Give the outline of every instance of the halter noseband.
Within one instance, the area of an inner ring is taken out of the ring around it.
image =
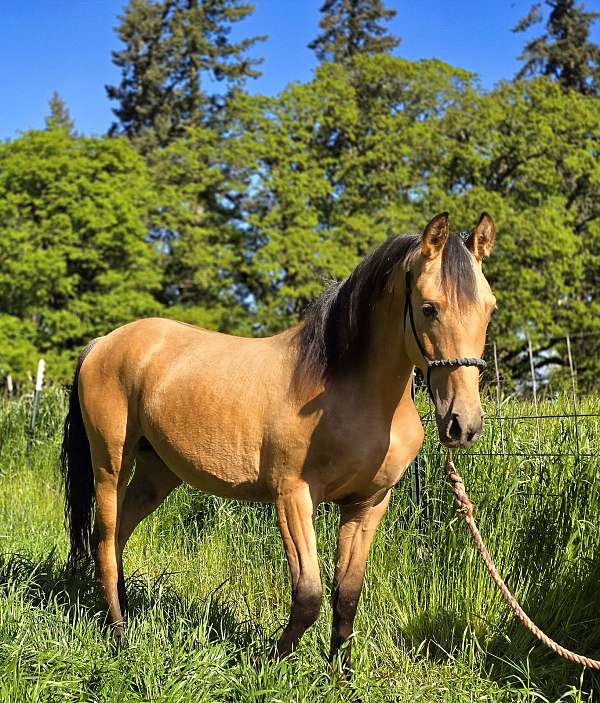
[[[487,364],[482,358],[468,357],[430,360],[428,357],[417,333],[414,321],[411,294],[412,290],[411,279],[411,273],[409,269],[406,273],[405,286],[404,330],[406,327],[406,317],[409,317],[412,332],[420,352],[428,366],[426,380],[429,394],[433,399],[430,383],[430,377],[432,369],[445,367],[450,368],[455,368],[461,366],[470,366],[479,368],[480,371],[486,368]]]

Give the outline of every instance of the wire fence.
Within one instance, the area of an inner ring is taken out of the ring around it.
[[[529,378],[521,378],[521,396],[529,397],[530,412],[514,412],[514,393],[507,393],[499,360],[498,350],[495,342],[489,342],[493,364],[493,381],[488,374],[486,399],[487,411],[485,422],[487,439],[476,443],[471,449],[461,451],[461,462],[510,460],[514,459],[544,468],[546,461],[599,462],[598,439],[600,433],[600,412],[596,412],[597,403],[583,407],[578,393],[577,372],[573,357],[570,335],[563,338],[567,358],[563,365],[568,371],[570,382],[565,390],[564,384],[561,402],[553,408],[540,394],[547,379],[540,374],[535,362],[536,353],[528,336],[522,353],[528,356]],[[435,411],[431,400],[425,391],[420,374],[416,372],[413,382],[413,393],[429,438],[410,467],[412,503],[427,516],[426,496],[429,490],[428,469],[437,471],[443,462],[444,449],[433,438],[437,433]],[[549,429],[551,423],[557,423],[560,427]],[[522,424],[528,425],[528,430],[523,431]],[[516,443],[514,437],[518,433],[520,439]]]

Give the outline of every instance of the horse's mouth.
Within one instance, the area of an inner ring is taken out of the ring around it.
[[[455,413],[451,413],[449,416],[443,419],[437,418],[438,432],[440,441],[445,447],[452,448],[468,448],[478,440],[482,433],[483,427],[483,416],[480,417],[473,421],[466,421]]]

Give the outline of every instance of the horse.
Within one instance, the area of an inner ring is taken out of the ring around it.
[[[449,230],[448,213],[440,213],[428,223],[421,235],[392,236],[372,251],[343,282],[332,284],[309,308],[302,323],[265,339],[236,337],[161,318],[140,319],[125,325],[90,343],[79,357],[70,396],[61,455],[67,519],[70,533],[70,563],[76,566],[93,555],[116,645],[124,642],[127,603],[122,554],[134,529],[182,483],[223,498],[274,503],[291,577],[292,604],[287,624],[275,646],[279,658],[294,652],[305,630],[316,621],[323,596],[314,527],[315,511],[320,502],[334,502],[341,509],[333,589],[333,618],[330,653],[333,660],[344,643],[340,657],[349,671],[351,637],[371,543],[389,502],[392,488],[400,481],[422,445],[425,433],[411,395],[414,366],[426,374],[441,442],[449,447],[468,447],[482,432],[483,415],[479,394],[479,376],[488,324],[496,301],[481,269],[495,242],[493,219],[484,212],[466,240]]]

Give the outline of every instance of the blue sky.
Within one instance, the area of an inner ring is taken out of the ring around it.
[[[125,3],[121,0],[34,0],[21,3],[4,3],[0,36],[0,139],[12,138],[21,130],[43,127],[49,97],[56,89],[66,101],[79,131],[85,133],[104,133],[112,122],[111,106],[105,95],[104,85],[119,82],[119,73],[111,62],[111,51],[120,47],[113,29]],[[397,54],[410,59],[436,57],[479,74],[484,87],[491,87],[499,80],[512,77],[519,67],[517,59],[526,37],[521,34],[515,35],[510,30],[530,8],[532,0],[387,0],[387,5],[399,11],[390,28],[403,39]],[[253,52],[265,59],[262,78],[249,82],[249,90],[273,94],[293,80],[309,80],[316,63],[312,52],[305,46],[318,34],[319,8],[323,0],[255,0],[256,13],[237,27],[234,37],[269,33],[270,38]],[[588,9],[600,10],[600,0],[587,0]],[[600,27],[598,22],[593,34],[595,42],[600,42]],[[532,31],[539,33],[541,25]]]

